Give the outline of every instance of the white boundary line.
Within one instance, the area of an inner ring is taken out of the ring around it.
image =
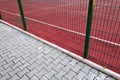
[[[25,17],[26,19],[37,22],[43,24],[56,28],[70,32],[78,35],[85,36],[87,36],[83,33],[82,33],[71,30],[58,26],[48,23],[34,19],[33,18]],[[107,43],[118,46],[120,47],[120,44],[106,40],[96,37],[92,36],[89,37],[93,39],[94,39]],[[7,11],[3,10],[0,10],[9,14],[10,14],[18,16],[19,16],[21,15],[17,14]]]
[[[36,10],[25,12],[23,13],[30,13],[37,12],[42,10],[44,9],[39,10],[41,9],[37,10]]]
[[[43,10],[46,10],[56,8],[63,7],[76,4],[81,3],[79,2],[77,3],[73,3],[62,5],[61,5],[54,7],[50,7]]]
[[[21,29],[11,24],[1,20],[2,22],[10,26],[19,31],[32,37],[45,43],[57,49],[62,51],[67,54],[79,60],[79,61],[83,61],[82,62],[87,64],[91,66],[92,67],[96,68],[96,69],[101,71],[119,80],[120,80],[120,74],[113,72],[113,71],[103,67],[87,59],[84,59],[84,58],[77,55],[67,50],[60,47],[45,40],[32,34],[28,32],[24,31]]]
[[[40,9],[43,10],[47,10],[56,8],[63,7],[76,4],[80,3],[79,1],[78,3],[74,3],[62,5],[51,7],[46,8],[44,9]],[[26,13],[37,12],[41,10],[33,10],[35,11],[23,12]]]
[[[78,4],[82,2],[76,2],[78,3],[73,2],[73,3],[62,5],[57,6],[53,7],[46,8],[44,9],[40,9],[43,10],[47,10],[56,8],[63,7],[71,5]],[[32,10],[34,11],[23,12],[26,13],[37,12],[41,10]],[[38,5],[37,7],[39,7]],[[85,2],[85,1],[84,0],[84,2]],[[86,0],[86,2],[87,2],[87,1]],[[25,5],[26,5],[26,4],[25,3]],[[27,5],[28,5],[28,4],[27,3]]]

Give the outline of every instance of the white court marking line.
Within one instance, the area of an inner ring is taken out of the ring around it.
[[[8,1],[6,0],[0,0],[3,1]]]
[[[76,3],[74,3],[62,5],[57,6],[53,7],[46,8],[44,9],[40,9],[43,10],[47,10],[56,8],[63,7],[76,4],[82,3],[80,2]],[[30,13],[39,11],[41,10],[32,10],[34,11],[23,12],[26,13]]]
[[[64,4],[66,5],[61,5],[53,7],[46,8],[44,9],[40,9],[43,10],[47,10],[57,8],[66,6],[71,5],[73,4],[66,4],[68,5]],[[37,10],[33,11],[26,12],[24,13],[28,13],[40,11],[41,10]],[[74,2],[74,4],[75,4],[75,3]]]
[[[29,13],[41,11],[43,9],[39,10],[35,10],[26,12],[23,13]]]
[[[78,4],[82,2],[79,2],[75,3],[77,2],[73,3],[62,5],[54,7],[52,7],[44,9],[45,10],[51,9],[54,8],[64,7],[70,5]]]
[[[56,28],[70,32],[76,34],[84,36],[86,36],[86,34],[78,32],[71,30],[58,26],[48,23],[34,19],[33,18],[25,17],[26,19],[40,23],[50,26]],[[90,36],[90,38],[98,40],[104,42],[114,45],[119,46],[120,48],[120,44],[106,40],[96,37],[92,36]],[[10,14],[18,16],[21,16],[18,14],[12,13],[8,11],[2,10],[0,10],[9,14]]]

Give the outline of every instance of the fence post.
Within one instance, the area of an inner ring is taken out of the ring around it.
[[[93,11],[93,1],[95,0],[89,0],[88,14],[87,22],[86,29],[86,35],[85,40],[84,53],[84,58],[87,58],[88,57],[88,53],[90,40],[90,36],[92,23]]]
[[[21,0],[17,0],[18,2],[20,12],[22,21],[23,27],[25,31],[27,30],[26,23],[24,16],[23,8],[22,7]]]
[[[0,11],[0,20],[2,20],[2,16]]]

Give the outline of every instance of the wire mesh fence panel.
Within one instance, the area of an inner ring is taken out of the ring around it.
[[[88,13],[88,10],[89,0],[20,0],[22,1],[23,9],[27,25],[27,31],[40,37],[44,39],[70,51],[73,52],[78,55],[83,56],[85,43],[86,29]],[[90,39],[89,54],[88,59],[114,71],[120,73],[120,68],[119,70],[120,62],[120,35],[120,16],[119,18],[120,12],[120,1],[118,0],[94,0],[94,7],[93,18],[91,34]],[[23,29],[23,27],[20,12],[18,7],[17,0],[10,0],[12,1],[6,0],[0,0],[1,5],[0,6],[0,12],[2,15],[3,20],[4,20],[18,27]]]
[[[79,55],[83,56],[84,48],[85,35],[87,15],[88,5],[88,0],[26,0],[22,0],[22,2],[27,23],[28,31],[38,36],[55,44],[66,49]],[[33,5],[30,5],[31,4]]]
[[[120,19],[119,17],[120,13],[120,9],[119,4],[120,6],[120,1],[116,0],[96,0],[94,4],[93,23],[92,25],[91,38],[89,53],[89,59],[105,67],[113,70],[119,73],[120,73],[120,68],[119,70],[120,64],[120,59],[119,61],[120,57]]]
[[[19,9],[18,5],[17,0],[0,0],[0,10],[3,20],[8,22],[14,25],[20,27],[18,28],[22,28],[22,23],[21,18],[19,13]]]

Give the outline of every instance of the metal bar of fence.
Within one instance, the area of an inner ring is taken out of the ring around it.
[[[94,0],[89,0],[88,14],[87,22],[86,31],[85,43],[84,50],[84,58],[87,58],[88,57],[88,53],[90,40],[90,36],[92,23],[93,10],[93,6]]]
[[[25,31],[27,30],[26,23],[24,16],[23,8],[22,7],[21,0],[18,0],[18,4],[21,16],[23,27]]]
[[[0,11],[0,20],[2,20],[2,16]]]

